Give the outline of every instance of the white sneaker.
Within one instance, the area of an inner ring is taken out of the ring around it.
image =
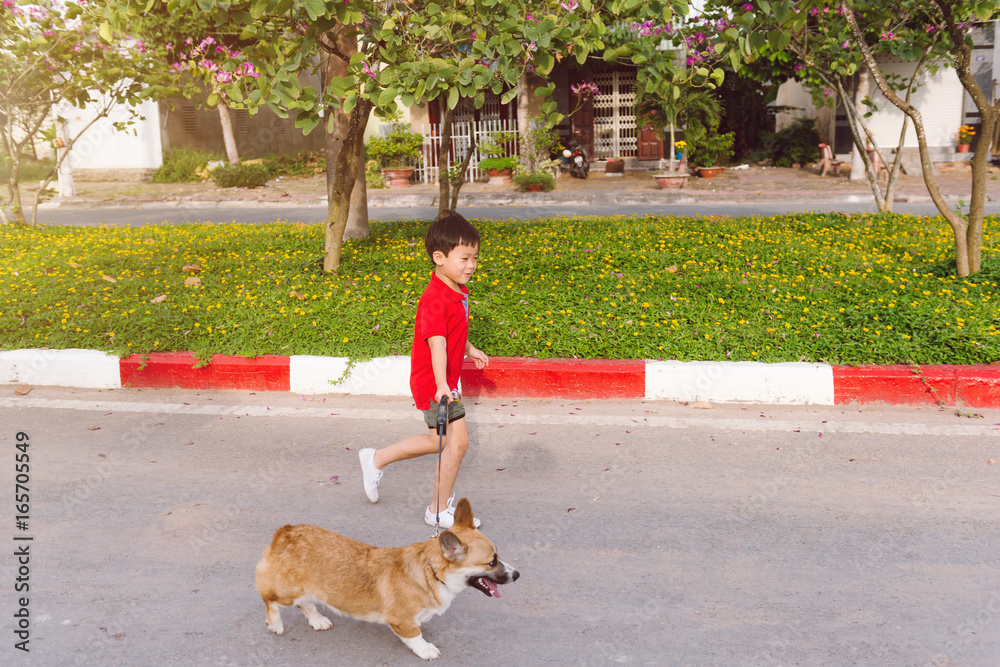
[[[384,472],[377,468],[374,463],[375,448],[364,448],[359,451],[359,457],[362,469],[364,490],[369,500],[375,504],[378,500],[378,486]]]
[[[454,515],[455,509],[449,505],[438,513],[431,512],[429,505],[425,512],[425,523],[430,526],[435,527],[439,527],[444,530],[452,529],[454,522]],[[480,519],[474,517],[473,522],[474,527],[477,528],[481,525]]]

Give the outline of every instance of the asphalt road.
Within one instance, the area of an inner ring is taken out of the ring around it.
[[[177,224],[203,222],[227,223],[232,222],[258,223],[279,220],[319,223],[326,219],[326,209],[322,207],[294,207],[274,206],[202,207],[186,206],[157,208],[47,209],[38,212],[41,224],[136,226],[157,223]],[[847,213],[876,212],[874,205],[861,203],[809,204],[792,201],[773,201],[749,204],[704,202],[693,204],[661,205],[640,204],[630,205],[571,205],[462,207],[461,211],[467,218],[502,219],[529,219],[556,215],[579,216],[598,216],[647,213],[656,214],[741,216],[750,214],[769,216],[795,212],[834,210]],[[369,207],[370,220],[431,219],[437,215],[437,207]],[[940,215],[931,203],[896,203],[895,212],[934,216]],[[1000,213],[1000,203],[987,202],[986,213]]]
[[[975,414],[929,408],[715,406],[709,410],[665,402],[469,400],[471,447],[459,479],[459,493],[469,497],[486,533],[523,576],[492,600],[471,589],[457,598],[448,613],[425,624],[425,637],[442,649],[441,665],[953,665],[995,667],[1000,661],[1000,463],[1000,410]],[[6,556],[0,563],[5,619],[0,661],[6,665],[411,665],[420,663],[386,627],[334,617],[334,629],[316,633],[295,608],[284,609],[285,635],[277,637],[265,630],[264,608],[253,587],[253,566],[276,528],[286,523],[315,523],[373,544],[405,544],[431,537],[422,520],[434,461],[406,461],[386,470],[377,506],[364,498],[356,452],[362,446],[381,446],[423,429],[418,413],[404,399],[156,390],[93,391],[36,387],[26,396],[0,392],[0,442],[7,453]],[[28,434],[30,462],[27,531],[14,525],[15,456],[18,432]],[[11,553],[29,544],[29,655],[15,649],[19,567]]]

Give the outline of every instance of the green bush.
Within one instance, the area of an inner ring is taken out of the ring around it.
[[[396,168],[411,165],[420,156],[423,143],[423,136],[413,131],[404,123],[394,123],[388,133],[384,136],[374,136],[370,138],[366,148],[366,153],[370,158],[378,159],[384,168]]]
[[[320,151],[304,151],[294,155],[278,155],[265,157],[264,162],[269,166],[272,177],[310,177],[325,174],[326,164],[325,156]]]
[[[52,157],[40,160],[22,159],[19,168],[19,176],[20,182],[24,183],[43,180],[56,165]],[[4,156],[0,164],[0,179],[6,182],[9,178],[11,170],[11,161],[9,157]]]
[[[490,170],[501,171],[508,169],[514,169],[519,163],[518,157],[491,157],[478,162],[479,169],[486,171]]]
[[[249,188],[262,187],[271,176],[270,168],[262,164],[243,164],[234,166],[229,165],[216,168],[210,172],[212,178],[219,187],[225,188],[238,187]]]
[[[732,158],[733,153],[734,133],[718,134],[711,130],[690,151],[689,159],[692,164],[699,167],[705,167],[720,166]]]
[[[766,133],[762,138],[770,160],[774,166],[783,167],[790,167],[796,163],[802,165],[819,160],[819,136],[815,128],[815,120],[807,118],[803,118],[796,121],[790,126],[776,133]]]
[[[185,147],[168,148],[164,153],[162,165],[156,170],[151,179],[153,183],[175,183],[196,182],[202,179],[195,173],[210,161],[223,158],[218,154]]]
[[[555,185],[555,178],[549,173],[540,172],[538,173],[527,173],[514,175],[512,179],[520,191],[525,191],[540,186],[543,192],[548,192],[554,189]]]

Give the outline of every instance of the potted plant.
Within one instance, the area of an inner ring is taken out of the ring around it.
[[[502,185],[511,183],[511,175],[514,169],[519,163],[518,157],[489,157],[479,162],[479,168],[488,175],[490,184],[495,184]]]
[[[707,133],[691,153],[691,161],[697,167],[699,176],[709,178],[716,176],[724,170],[720,163],[731,158],[733,153],[732,146],[734,142],[734,133],[719,134],[713,130]]]
[[[375,136],[370,139],[367,148],[368,156],[378,160],[382,167],[383,174],[389,181],[390,187],[408,187],[415,168],[413,164],[420,155],[423,144],[423,137],[409,128],[406,124],[397,122],[392,124],[389,132],[382,136]]]
[[[520,163],[519,157],[509,154],[516,150],[516,132],[493,132],[489,140],[479,145],[479,153],[487,157],[479,161],[478,167],[488,175],[490,184],[497,184],[502,185],[511,183],[511,175],[513,171]]]
[[[686,186],[687,176],[688,142],[676,140],[676,130],[682,127],[685,139],[691,141],[707,133],[706,126],[716,128],[721,118],[722,109],[719,100],[707,91],[691,86],[687,86],[675,96],[672,86],[669,92],[647,92],[640,87],[635,106],[636,122],[638,127],[651,125],[660,141],[666,142],[669,137],[666,169],[652,175],[660,188],[678,189]]]
[[[552,172],[556,168],[560,161],[552,160],[550,156],[554,146],[558,145],[559,139],[553,130],[545,122],[541,117],[532,120],[530,130],[522,135],[520,143],[522,150],[521,163],[517,166],[513,181],[521,191],[534,192],[543,191],[547,192],[555,188],[555,178]]]
[[[555,185],[555,179],[550,173],[542,172],[530,172],[517,174],[512,177],[513,182],[517,185],[519,190],[525,192],[548,192],[554,189]]]
[[[960,153],[965,153],[969,152],[972,138],[974,137],[976,133],[974,127],[970,125],[964,125],[959,127],[956,137],[958,142],[957,151]]]

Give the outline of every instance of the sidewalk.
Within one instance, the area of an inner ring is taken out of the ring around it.
[[[848,177],[819,176],[817,167],[811,165],[800,169],[753,166],[745,169],[728,169],[718,177],[707,179],[692,176],[683,190],[659,190],[648,171],[628,171],[620,178],[594,171],[586,181],[562,175],[551,193],[519,193],[513,185],[466,184],[461,191],[459,206],[575,204],[639,204],[692,203],[704,200],[719,202],[746,203],[773,201],[810,202],[826,205],[842,202],[872,202],[872,191],[866,182],[851,182]],[[44,204],[44,208],[82,208],[176,206],[206,207],[214,204],[235,205],[270,205],[327,206],[325,177],[281,178],[257,189],[219,189],[212,181],[180,184],[160,184],[133,182],[77,182],[75,197],[57,197]],[[419,184],[406,188],[368,190],[369,206],[437,206],[439,186]],[[970,201],[971,169],[968,163],[938,163],[937,185],[948,202]],[[893,199],[898,202],[931,202],[921,174],[903,175],[898,179]],[[987,178],[987,201],[1000,201],[1000,169],[990,166]]]

